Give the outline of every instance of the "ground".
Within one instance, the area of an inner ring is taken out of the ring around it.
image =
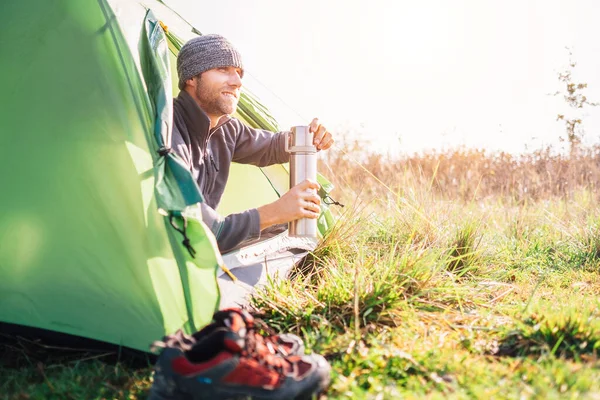
[[[459,152],[424,156],[395,163],[379,158],[364,161],[365,169],[353,167],[350,157],[327,161],[332,170],[347,171],[336,176],[337,195],[346,205],[335,228],[289,280],[258,293],[253,302],[257,314],[275,330],[294,332],[304,338],[308,350],[323,354],[333,366],[333,380],[323,399],[464,398],[498,399],[559,398],[600,398],[600,363],[596,355],[600,342],[600,269],[600,210],[597,202],[595,153],[568,160],[550,155],[519,159],[506,156]],[[0,344],[0,399],[145,399],[153,380],[150,363],[133,365],[95,353],[58,351],[20,339]]]

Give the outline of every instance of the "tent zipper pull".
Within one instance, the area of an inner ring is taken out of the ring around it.
[[[344,205],[330,197],[329,195],[328,195],[323,198],[323,202],[328,205],[336,205],[341,207],[345,207]]]
[[[159,155],[160,156],[165,157],[169,154],[172,153],[172,149],[168,147],[164,146],[157,150],[157,152]]]
[[[177,231],[182,234],[184,238],[182,242],[183,246],[187,249],[191,257],[195,258],[196,251],[191,245],[189,238],[186,231],[187,229],[187,220],[185,217],[181,216],[183,220],[183,228],[178,227],[174,220],[175,217],[172,213],[169,217],[169,221],[172,227]]]

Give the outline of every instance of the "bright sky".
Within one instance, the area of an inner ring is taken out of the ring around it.
[[[244,81],[273,112],[284,128],[307,123],[316,115],[334,132],[353,132],[379,151],[409,152],[432,148],[466,146],[518,152],[557,142],[558,136],[564,133],[564,126],[555,120],[557,114],[566,112],[563,98],[547,95],[560,89],[556,73],[568,64],[567,45],[572,48],[577,65],[575,79],[590,84],[585,95],[600,103],[600,2],[593,0],[514,0],[497,2],[476,0],[448,1],[354,1],[348,0],[258,1],[240,0],[200,1],[170,0],[169,4],[204,33],[219,33],[228,37],[242,53],[248,76]],[[600,142],[600,107],[589,108],[584,117],[587,141]]]

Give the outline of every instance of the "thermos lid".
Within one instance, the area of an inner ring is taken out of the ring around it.
[[[286,151],[291,152],[310,152],[308,153],[316,152],[317,150],[313,143],[314,133],[310,131],[309,126],[296,126],[292,127],[286,142]]]

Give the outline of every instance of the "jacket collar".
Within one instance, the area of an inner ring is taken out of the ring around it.
[[[231,120],[231,117],[227,115],[222,117],[216,127],[210,130],[210,119],[205,112],[201,109],[197,103],[186,91],[182,90],[176,99],[175,106],[179,108],[182,116],[192,138],[199,140],[208,140],[210,135],[224,124]]]

